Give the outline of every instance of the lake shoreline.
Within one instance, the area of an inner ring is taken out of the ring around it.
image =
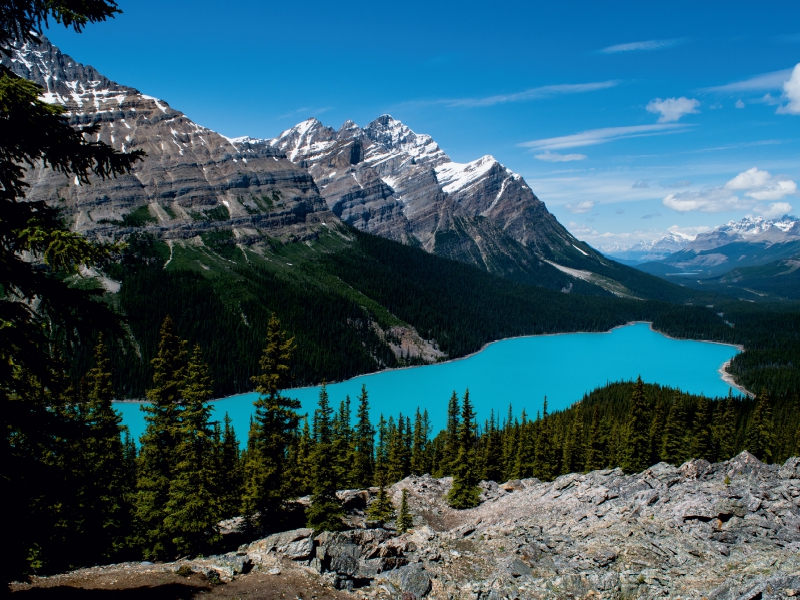
[[[605,335],[610,334],[619,329],[633,325],[642,324],[647,324],[650,330],[669,339],[679,341],[694,341],[733,347],[740,352],[744,352],[744,346],[737,344],[732,344],[710,340],[700,340],[688,338],[678,338],[659,331],[653,328],[653,323],[649,321],[631,321],[613,327],[605,331],[581,331],[535,334],[511,337],[494,340],[483,345],[479,350],[461,357],[425,364],[391,368],[358,375],[351,378],[366,377],[392,372],[453,363],[471,358],[483,352],[491,345],[511,340],[532,338],[562,336],[566,335],[583,334]],[[736,384],[732,375],[725,370],[730,364],[730,359],[721,365],[718,370],[723,381],[741,393],[749,397],[754,397],[754,394],[742,386]],[[147,399],[124,399],[120,400],[113,400],[113,403],[126,404],[147,404]],[[210,402],[217,402],[255,393],[254,391],[250,391],[223,397],[211,399]],[[317,387],[317,385],[289,388],[285,392],[289,393],[293,390],[302,390]],[[348,380],[327,382],[329,384],[341,383]]]

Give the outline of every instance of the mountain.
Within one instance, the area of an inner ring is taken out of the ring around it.
[[[165,102],[116,83],[59,51],[45,39],[41,45],[26,44],[16,49],[11,57],[2,56],[2,63],[17,74],[43,86],[45,100],[64,106],[70,123],[75,126],[100,125],[96,138],[122,151],[140,149],[148,153],[131,174],[85,186],[49,169],[35,168],[28,178],[31,188],[27,196],[45,199],[62,199],[66,217],[75,230],[101,237],[124,235],[138,228],[168,240],[190,240],[202,233],[225,229],[233,231],[237,240],[258,246],[265,236],[282,239],[313,239],[327,219],[338,222],[325,205],[310,174],[284,157],[282,153],[269,146],[239,147],[223,136],[197,124]]]
[[[684,248],[660,260],[638,264],[636,268],[648,273],[698,289],[724,293],[738,297],[750,299],[796,298],[793,288],[795,261],[800,258],[800,218],[785,215],[779,219],[767,220],[760,217],[747,217],[739,221],[732,221],[713,230],[699,235]]]
[[[676,252],[686,248],[696,237],[677,232],[670,232],[660,238],[649,241],[641,241],[632,246],[621,246],[601,248],[605,255],[626,264],[634,265],[640,263],[661,260]]]

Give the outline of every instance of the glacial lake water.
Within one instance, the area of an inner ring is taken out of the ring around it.
[[[468,387],[480,424],[493,410],[504,418],[511,403],[516,416],[524,409],[530,417],[541,410],[546,395],[549,411],[567,408],[586,393],[609,382],[634,379],[640,375],[645,382],[678,387],[684,391],[713,397],[727,395],[730,385],[721,378],[720,367],[740,351],[734,346],[698,341],[673,339],[651,330],[648,323],[635,323],[604,333],[579,333],[512,338],[490,344],[481,351],[468,357],[434,365],[384,371],[327,385],[332,408],[337,409],[340,401],[349,395],[354,418],[362,383],[367,386],[373,423],[377,421],[380,414],[397,416],[400,412],[412,418],[417,407],[428,410],[434,433],[444,427],[448,400],[455,389],[460,398]],[[248,393],[213,401],[214,412],[212,418],[222,420],[226,412],[230,414],[239,440],[243,443],[246,438],[256,393]],[[115,406],[137,441],[145,425],[140,403],[118,402]],[[319,396],[319,386],[286,390],[285,395],[299,399],[304,412],[312,415]]]

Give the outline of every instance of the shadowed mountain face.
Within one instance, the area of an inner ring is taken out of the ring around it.
[[[287,239],[307,239],[314,236],[322,221],[333,219],[308,172],[285,158],[280,152],[268,146],[239,147],[223,136],[199,125],[161,101],[109,80],[90,67],[81,65],[45,40],[41,45],[24,45],[2,60],[12,71],[43,86],[46,101],[63,105],[72,126],[101,125],[94,140],[104,141],[120,151],[143,150],[148,154],[129,175],[84,186],[48,169],[35,168],[29,175],[30,197],[52,201],[62,198],[66,214],[76,230],[97,236],[116,235],[136,226],[143,227],[167,239],[196,237],[201,232],[222,228],[233,229],[237,239],[259,240],[266,236]]]

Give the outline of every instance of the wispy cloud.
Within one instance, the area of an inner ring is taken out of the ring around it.
[[[792,73],[791,69],[784,70],[761,74],[747,79],[723,85],[703,88],[699,91],[709,93],[729,93],[753,91],[759,91],[778,90],[782,89],[784,83],[788,80]]]
[[[604,48],[600,51],[607,54],[624,52],[646,51],[666,48],[681,43],[683,39],[667,39],[663,40],[651,40],[634,42],[615,45]]]
[[[687,130],[688,124],[668,123],[659,124],[604,128],[589,130],[570,135],[530,141],[518,144],[518,146],[537,150],[554,150],[595,145],[601,144],[622,139],[659,135],[663,135],[671,133],[679,133]]]
[[[697,109],[701,103],[695,99],[689,99],[684,96],[679,98],[668,98],[664,100],[658,98],[651,101],[646,108],[649,113],[661,114],[657,122],[664,123],[677,121],[682,117],[688,114],[695,114],[699,112]]]
[[[552,97],[562,95],[590,92],[614,87],[620,83],[617,79],[607,81],[576,84],[562,84],[542,86],[515,93],[473,98],[447,99],[439,100],[432,102],[452,107],[482,107],[506,103],[527,101]]]
[[[580,214],[588,212],[592,210],[596,203],[592,200],[589,200],[574,204],[569,203],[564,206],[571,213],[576,214]]]
[[[535,155],[534,158],[542,161],[551,162],[565,162],[583,160],[587,158],[587,156],[583,154],[563,154],[547,151],[543,153]]]

